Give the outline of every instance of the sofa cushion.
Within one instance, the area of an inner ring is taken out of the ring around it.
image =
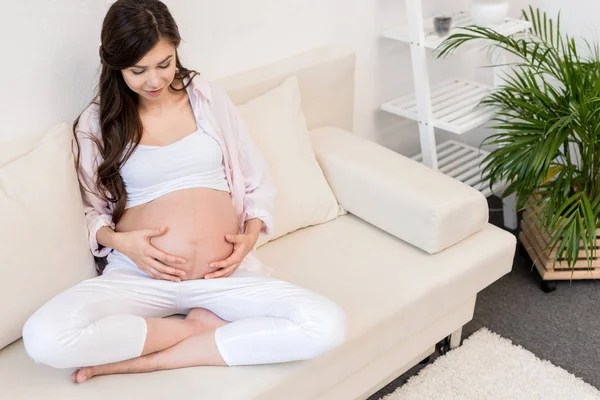
[[[261,235],[256,247],[300,228],[330,221],[338,216],[338,205],[334,195],[326,180],[313,152],[302,108],[297,78],[292,75],[280,85],[260,96],[237,107],[252,137],[266,158],[277,194],[275,198],[274,215],[274,232],[271,236]]]
[[[489,219],[488,203],[484,195],[472,187],[452,177],[393,151],[379,144],[335,127],[322,127],[310,131],[314,151],[325,175],[340,205],[349,212],[399,238],[429,253],[434,254],[457,243],[485,227]]]
[[[316,359],[292,363],[227,368],[215,367],[196,367],[145,374],[95,377],[79,387],[69,381],[70,370],[58,370],[36,364],[26,356],[21,340],[0,352],[0,385],[9,398],[31,399],[36,397],[70,399],[138,398],[141,393],[146,400],[197,397],[209,399],[314,399],[352,374],[379,359],[397,344],[419,335],[422,331],[510,270],[515,248],[515,237],[509,233],[491,225],[444,251],[431,255],[396,238],[352,215],[345,215],[327,223],[299,230],[264,245],[258,251],[259,258],[276,268],[275,276],[305,287],[329,297],[348,312],[349,328],[347,342],[340,347]]]
[[[22,327],[29,316],[44,303],[59,292],[79,282],[96,274],[94,260],[87,246],[84,213],[72,153],[71,128],[63,123],[46,134],[5,143],[0,148],[0,253],[3,257],[0,266],[0,306],[0,349],[21,336]]]

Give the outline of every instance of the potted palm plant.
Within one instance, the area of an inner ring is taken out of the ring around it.
[[[482,103],[498,110],[492,128],[495,132],[481,144],[495,147],[484,161],[483,176],[492,186],[502,184],[505,188],[503,196],[517,193],[517,208],[524,211],[520,235],[521,241],[542,276],[542,288],[547,292],[555,289],[554,279],[600,279],[600,266],[596,254],[600,209],[600,58],[597,44],[586,41],[583,53],[574,38],[563,34],[560,29],[560,14],[555,22],[539,10],[530,7],[522,12],[523,18],[530,22],[530,29],[525,35],[505,36],[489,28],[471,25],[448,37],[436,50],[437,57],[445,57],[464,44],[476,40],[486,40],[493,47],[507,52],[512,61],[507,64],[503,83],[492,90]]]

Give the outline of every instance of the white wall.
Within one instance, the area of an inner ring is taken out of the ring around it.
[[[411,155],[420,151],[416,123],[379,111],[380,103],[413,90],[409,46],[380,37],[383,29],[405,22],[404,0],[165,0],[178,23],[183,39],[181,54],[185,65],[201,71],[211,78],[218,78],[325,44],[340,43],[355,49],[357,53],[356,110],[355,132],[379,142],[404,154]],[[8,16],[0,26],[5,61],[0,66],[3,93],[0,97],[0,142],[43,131],[63,121],[71,122],[91,98],[99,70],[98,48],[102,18],[112,0],[21,0],[4,4],[3,15]],[[432,83],[455,76],[491,83],[491,70],[478,68],[487,62],[483,53],[472,50],[464,51],[446,60],[436,60],[430,57],[429,74]],[[564,24],[580,29],[600,22],[599,6],[583,0],[531,0],[536,4],[540,4],[552,11],[568,3],[568,9],[563,11]],[[425,14],[466,8],[470,0],[422,0]],[[486,129],[479,129],[460,137],[436,131],[438,143],[452,137],[476,145],[490,132]],[[531,2],[521,0],[512,0],[511,14],[518,15],[520,9]],[[582,8],[584,1],[588,10]]]
[[[582,51],[586,52],[587,48],[584,43],[583,39],[600,42],[600,1],[580,0],[534,0],[534,3],[547,12],[547,14],[555,20],[560,10],[561,29],[571,36],[575,37]]]
[[[545,10],[550,16],[555,17],[561,10],[561,26],[569,35],[582,36],[589,40],[593,39],[600,40],[600,2],[587,0],[536,0],[535,3]]]
[[[102,16],[107,6],[103,1],[46,1],[25,0],[3,3],[3,21],[0,25],[0,36],[2,43],[3,61],[0,65],[1,88],[0,101],[0,141],[40,132],[63,121],[72,121],[83,105],[91,98],[93,79],[98,63],[99,29]]]

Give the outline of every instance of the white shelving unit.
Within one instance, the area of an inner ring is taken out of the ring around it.
[[[494,110],[482,107],[477,108],[478,103],[488,94],[490,87],[485,85],[459,79],[449,79],[432,87],[430,96],[431,100],[432,117],[431,122],[433,126],[456,134],[462,134],[490,120],[494,114]],[[380,107],[384,110],[402,117],[418,120],[418,106],[415,95],[413,93],[385,103]]]
[[[450,140],[436,146],[439,171],[456,179],[478,190],[487,197],[493,195],[489,186],[489,182],[482,180],[481,176],[481,172],[479,167],[489,152],[455,141]],[[422,154],[419,154],[411,158],[417,161],[423,162]]]
[[[435,49],[445,38],[438,36],[433,29],[433,16],[424,18],[422,14],[421,0],[405,0],[406,4],[408,25],[391,29],[382,33],[384,37],[410,44],[414,86],[414,93],[405,95],[382,104],[381,108],[390,113],[417,121],[419,125],[421,152],[414,159],[464,182],[480,191],[488,198],[492,193],[487,182],[482,182],[481,173],[484,166],[479,164],[490,153],[455,141],[445,142],[438,146],[435,142],[435,128],[441,129],[460,135],[484,124],[494,116],[494,110],[479,103],[489,92],[491,88],[485,85],[456,78],[447,79],[430,87],[427,69],[427,49]],[[490,28],[504,35],[510,35],[525,31],[530,26],[527,21],[510,18],[506,18],[503,24]],[[517,227],[516,211],[513,199],[504,199],[504,222],[506,227],[513,229]],[[460,28],[474,24],[467,12],[462,11],[452,14],[452,28],[449,34],[459,32]],[[494,71],[494,84],[498,84],[500,72],[497,67]],[[505,55],[500,55],[495,63],[501,63]]]
[[[440,37],[433,31],[433,16],[423,17],[424,35],[424,46],[430,49],[435,49],[444,39],[444,37]],[[524,31],[528,26],[527,22],[523,20],[511,18],[506,18],[503,24],[492,28],[497,32],[504,35],[510,35]],[[467,11],[459,11],[452,14],[452,27],[449,35],[459,32],[460,28],[475,24],[474,23]],[[409,43],[411,42],[411,33],[408,25],[393,28],[383,32],[383,36],[391,39]]]

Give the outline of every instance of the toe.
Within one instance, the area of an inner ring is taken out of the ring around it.
[[[78,383],[82,383],[86,381],[88,378],[88,369],[86,368],[81,368],[78,372],[76,378]]]

